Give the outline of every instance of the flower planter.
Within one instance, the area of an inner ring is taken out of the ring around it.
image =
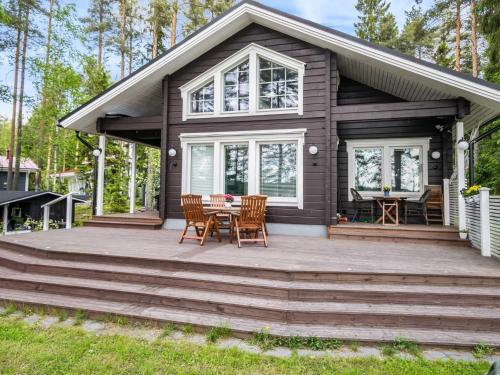
[[[384,197],[387,197],[385,198],[389,197],[390,193],[389,191],[384,191]]]
[[[474,203],[478,203],[480,199],[480,198],[479,194],[475,194],[477,195],[469,196],[464,198],[466,202],[467,203],[471,204]]]
[[[232,207],[232,203],[230,202],[225,202],[225,207],[227,208],[231,208]]]
[[[466,232],[459,232],[459,235],[460,239],[464,240],[468,238],[467,237],[468,233]]]

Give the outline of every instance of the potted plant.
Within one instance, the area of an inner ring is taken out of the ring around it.
[[[337,213],[337,221],[339,224],[346,223],[348,222],[348,218],[340,213]]]
[[[390,193],[391,187],[390,185],[384,185],[383,187],[384,197],[389,197]]]
[[[464,229],[462,230],[460,230],[459,233],[460,239],[464,240],[467,239],[468,234],[468,230]]]
[[[481,185],[477,185],[477,184],[465,189],[465,188],[461,190],[461,193],[467,202],[470,203],[479,201],[479,190],[481,187]]]
[[[230,194],[225,194],[224,196],[225,202],[225,206],[229,208],[231,207],[233,202],[234,202],[234,196],[233,196]]]

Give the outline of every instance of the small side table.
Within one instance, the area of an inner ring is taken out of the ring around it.
[[[393,197],[377,196],[372,198],[377,201],[378,206],[382,209],[382,216],[378,218],[376,222],[377,224],[381,223],[384,225],[399,225],[399,202],[405,198],[399,197]]]

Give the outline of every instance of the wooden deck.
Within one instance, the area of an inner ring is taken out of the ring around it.
[[[125,213],[116,213],[97,216],[93,216],[92,219],[84,222],[84,226],[93,227],[116,228],[141,229],[147,229],[152,230],[161,229],[163,224],[163,220],[161,220],[157,211],[143,211],[145,212]]]
[[[500,348],[500,262],[482,257],[470,247],[438,244],[419,245],[345,240],[332,241],[320,238],[270,236],[270,247],[246,246],[240,249],[226,240],[220,244],[211,238],[203,248],[194,242],[177,243],[179,233],[175,231],[152,231],[85,227],[5,237],[0,240],[0,299],[35,305],[55,306],[72,310],[84,308],[91,316],[109,313],[124,315],[132,319],[145,319],[208,327],[224,323],[230,325],[238,335],[248,335],[267,326],[272,334],[330,337],[369,342],[387,342],[400,335],[427,345],[446,346],[472,346],[481,342]]]

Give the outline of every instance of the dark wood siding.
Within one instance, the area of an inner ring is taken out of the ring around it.
[[[182,162],[180,149],[179,134],[193,132],[257,130],[307,128],[304,150],[304,210],[299,210],[293,207],[270,207],[268,220],[272,222],[312,224],[325,224],[325,167],[326,163],[325,114],[330,105],[336,105],[336,90],[332,90],[331,103],[325,103],[326,77],[325,51],[320,48],[258,25],[252,24],[180,70],[170,76],[168,96],[168,148],[172,147],[179,151],[174,159],[178,165],[168,164],[167,208],[167,218],[182,218],[180,203]],[[251,116],[211,119],[201,119],[182,121],[182,102],[179,87],[249,44],[254,43],[305,62],[306,66],[304,81],[304,115],[258,116]],[[336,87],[336,58],[332,56],[330,65],[331,87]],[[318,156],[311,156],[307,151],[310,145],[316,145],[319,150]]]
[[[338,105],[370,104],[377,103],[385,103],[402,102],[403,100],[384,92],[350,79],[340,75],[340,82],[338,94]]]
[[[392,121],[354,122],[339,123],[338,130],[340,141],[338,155],[339,210],[345,212],[350,216],[353,212],[351,202],[348,202],[348,160],[345,140],[362,139],[380,139],[414,137],[431,137],[428,159],[428,168],[429,184],[442,184],[442,179],[448,177],[447,172],[443,172],[443,157],[447,162],[449,171],[451,166],[451,144],[448,136],[443,147],[443,134],[434,128],[436,124],[443,124],[438,119],[432,118],[427,119],[393,120]],[[442,153],[441,158],[437,160],[431,158],[429,154],[436,150]],[[447,152],[443,155],[443,148]]]

